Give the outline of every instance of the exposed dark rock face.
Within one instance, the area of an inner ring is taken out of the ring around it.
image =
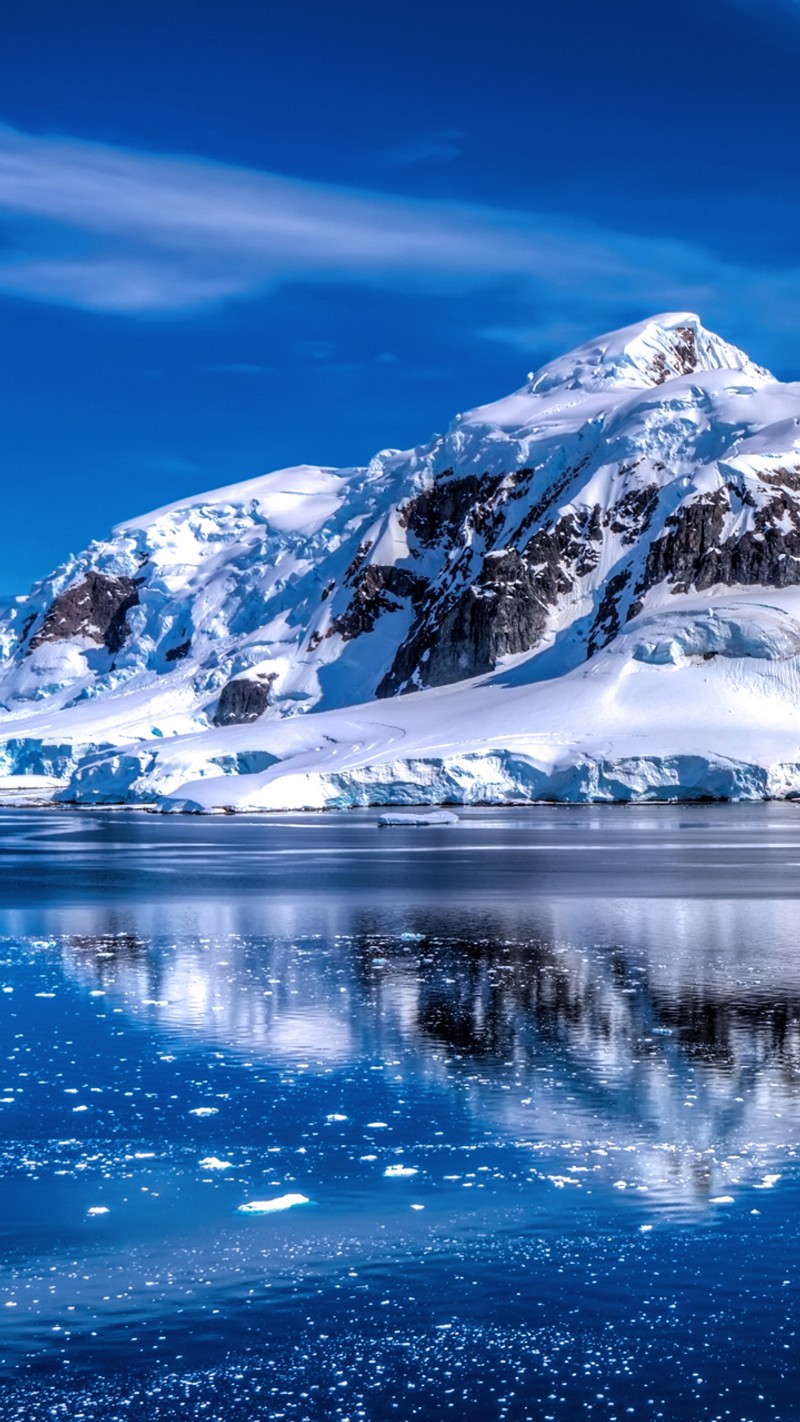
[[[83,581],[58,594],[48,609],[38,630],[31,639],[28,650],[32,650],[44,642],[66,640],[77,637],[86,637],[114,653],[121,647],[127,634],[126,614],[139,600],[137,583],[132,578],[89,571]]]
[[[189,653],[191,646],[191,640],[186,640],[177,645],[170,648],[164,653],[166,662],[174,662],[185,658]]]
[[[800,493],[800,467],[791,468],[779,467],[771,472],[760,472],[760,478],[762,483],[774,485],[792,490]]]
[[[632,545],[647,530],[657,507],[659,498],[659,487],[654,485],[628,491],[606,514],[606,523],[612,533],[622,534],[621,542],[625,545]]]
[[[234,678],[222,687],[213,721],[214,726],[223,726],[248,723],[257,720],[270,705],[270,694],[274,676],[261,680],[245,677]]]
[[[502,480],[502,475],[487,476],[469,475],[459,478],[447,477],[452,471],[446,471],[429,487],[422,490],[400,508],[398,521],[409,530],[423,547],[431,547],[444,542],[451,542],[456,539],[466,519],[470,520],[472,527],[480,530],[487,503]]]
[[[607,645],[618,633],[621,622],[621,602],[630,577],[630,569],[626,567],[615,574],[607,583],[588,639],[587,654],[590,656]]]
[[[754,514],[751,528],[722,540],[725,518],[731,511],[730,488],[724,487],[714,493],[683,506],[665,521],[665,533],[655,540],[648,551],[643,577],[637,589],[639,599],[651,586],[669,580],[676,592],[685,592],[692,588],[701,591],[716,585],[758,585],[779,588],[800,584],[800,512],[796,500],[787,492],[779,492]]]
[[[345,612],[334,619],[328,635],[338,633],[347,641],[372,631],[379,617],[385,612],[397,610],[402,604],[395,599],[410,599],[415,606],[419,603],[427,587],[427,581],[406,568],[373,564],[364,569],[357,578],[353,597]]]
[[[663,352],[659,352],[654,358],[648,373],[656,385],[663,384],[671,377],[693,373],[697,368],[699,361],[695,332],[689,327],[676,327],[671,334],[672,355],[670,360]]]
[[[455,594],[445,587],[432,591],[424,601],[409,637],[399,649],[392,666],[376,690],[380,698],[417,686],[439,686],[492,670],[500,657],[530,650],[542,636],[548,615],[560,596],[570,592],[580,568],[587,570],[597,561],[596,547],[601,537],[600,510],[596,508],[566,515],[550,529],[540,529],[529,540],[521,553],[514,547],[490,551],[475,578]]]

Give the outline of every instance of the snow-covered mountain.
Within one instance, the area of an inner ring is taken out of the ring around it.
[[[0,763],[7,775],[58,779],[61,798],[83,802],[156,801],[166,808],[290,808],[397,802],[800,794],[800,384],[782,384],[687,313],[665,315],[601,338],[542,368],[514,395],[455,417],[447,433],[412,451],[382,450],[364,469],[292,468],[185,500],[124,524],[60,568],[0,618]]]

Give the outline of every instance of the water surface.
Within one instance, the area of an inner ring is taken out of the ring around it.
[[[177,819],[130,813],[0,812],[0,1418],[370,1419],[796,1418],[800,1179],[800,808],[767,805],[469,811],[452,827],[377,830],[375,814]],[[296,1196],[308,1201],[262,1214],[240,1208]]]

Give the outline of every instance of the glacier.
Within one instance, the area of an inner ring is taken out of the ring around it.
[[[140,805],[175,812],[330,810],[362,806],[800,797],[800,384],[782,382],[684,312],[662,315],[592,341],[532,374],[520,391],[455,417],[445,433],[410,451],[382,450],[363,468],[338,469],[301,465],[182,500],[123,524],[60,567],[0,614],[0,799],[83,805]]]

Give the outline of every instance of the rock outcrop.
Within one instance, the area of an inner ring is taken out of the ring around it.
[[[31,651],[45,642],[65,641],[77,638],[86,638],[114,653],[120,649],[127,634],[126,615],[138,602],[138,584],[133,578],[122,576],[115,576],[89,569],[81,581],[70,586],[58,594],[45,612],[38,627],[30,638],[27,649]]]

